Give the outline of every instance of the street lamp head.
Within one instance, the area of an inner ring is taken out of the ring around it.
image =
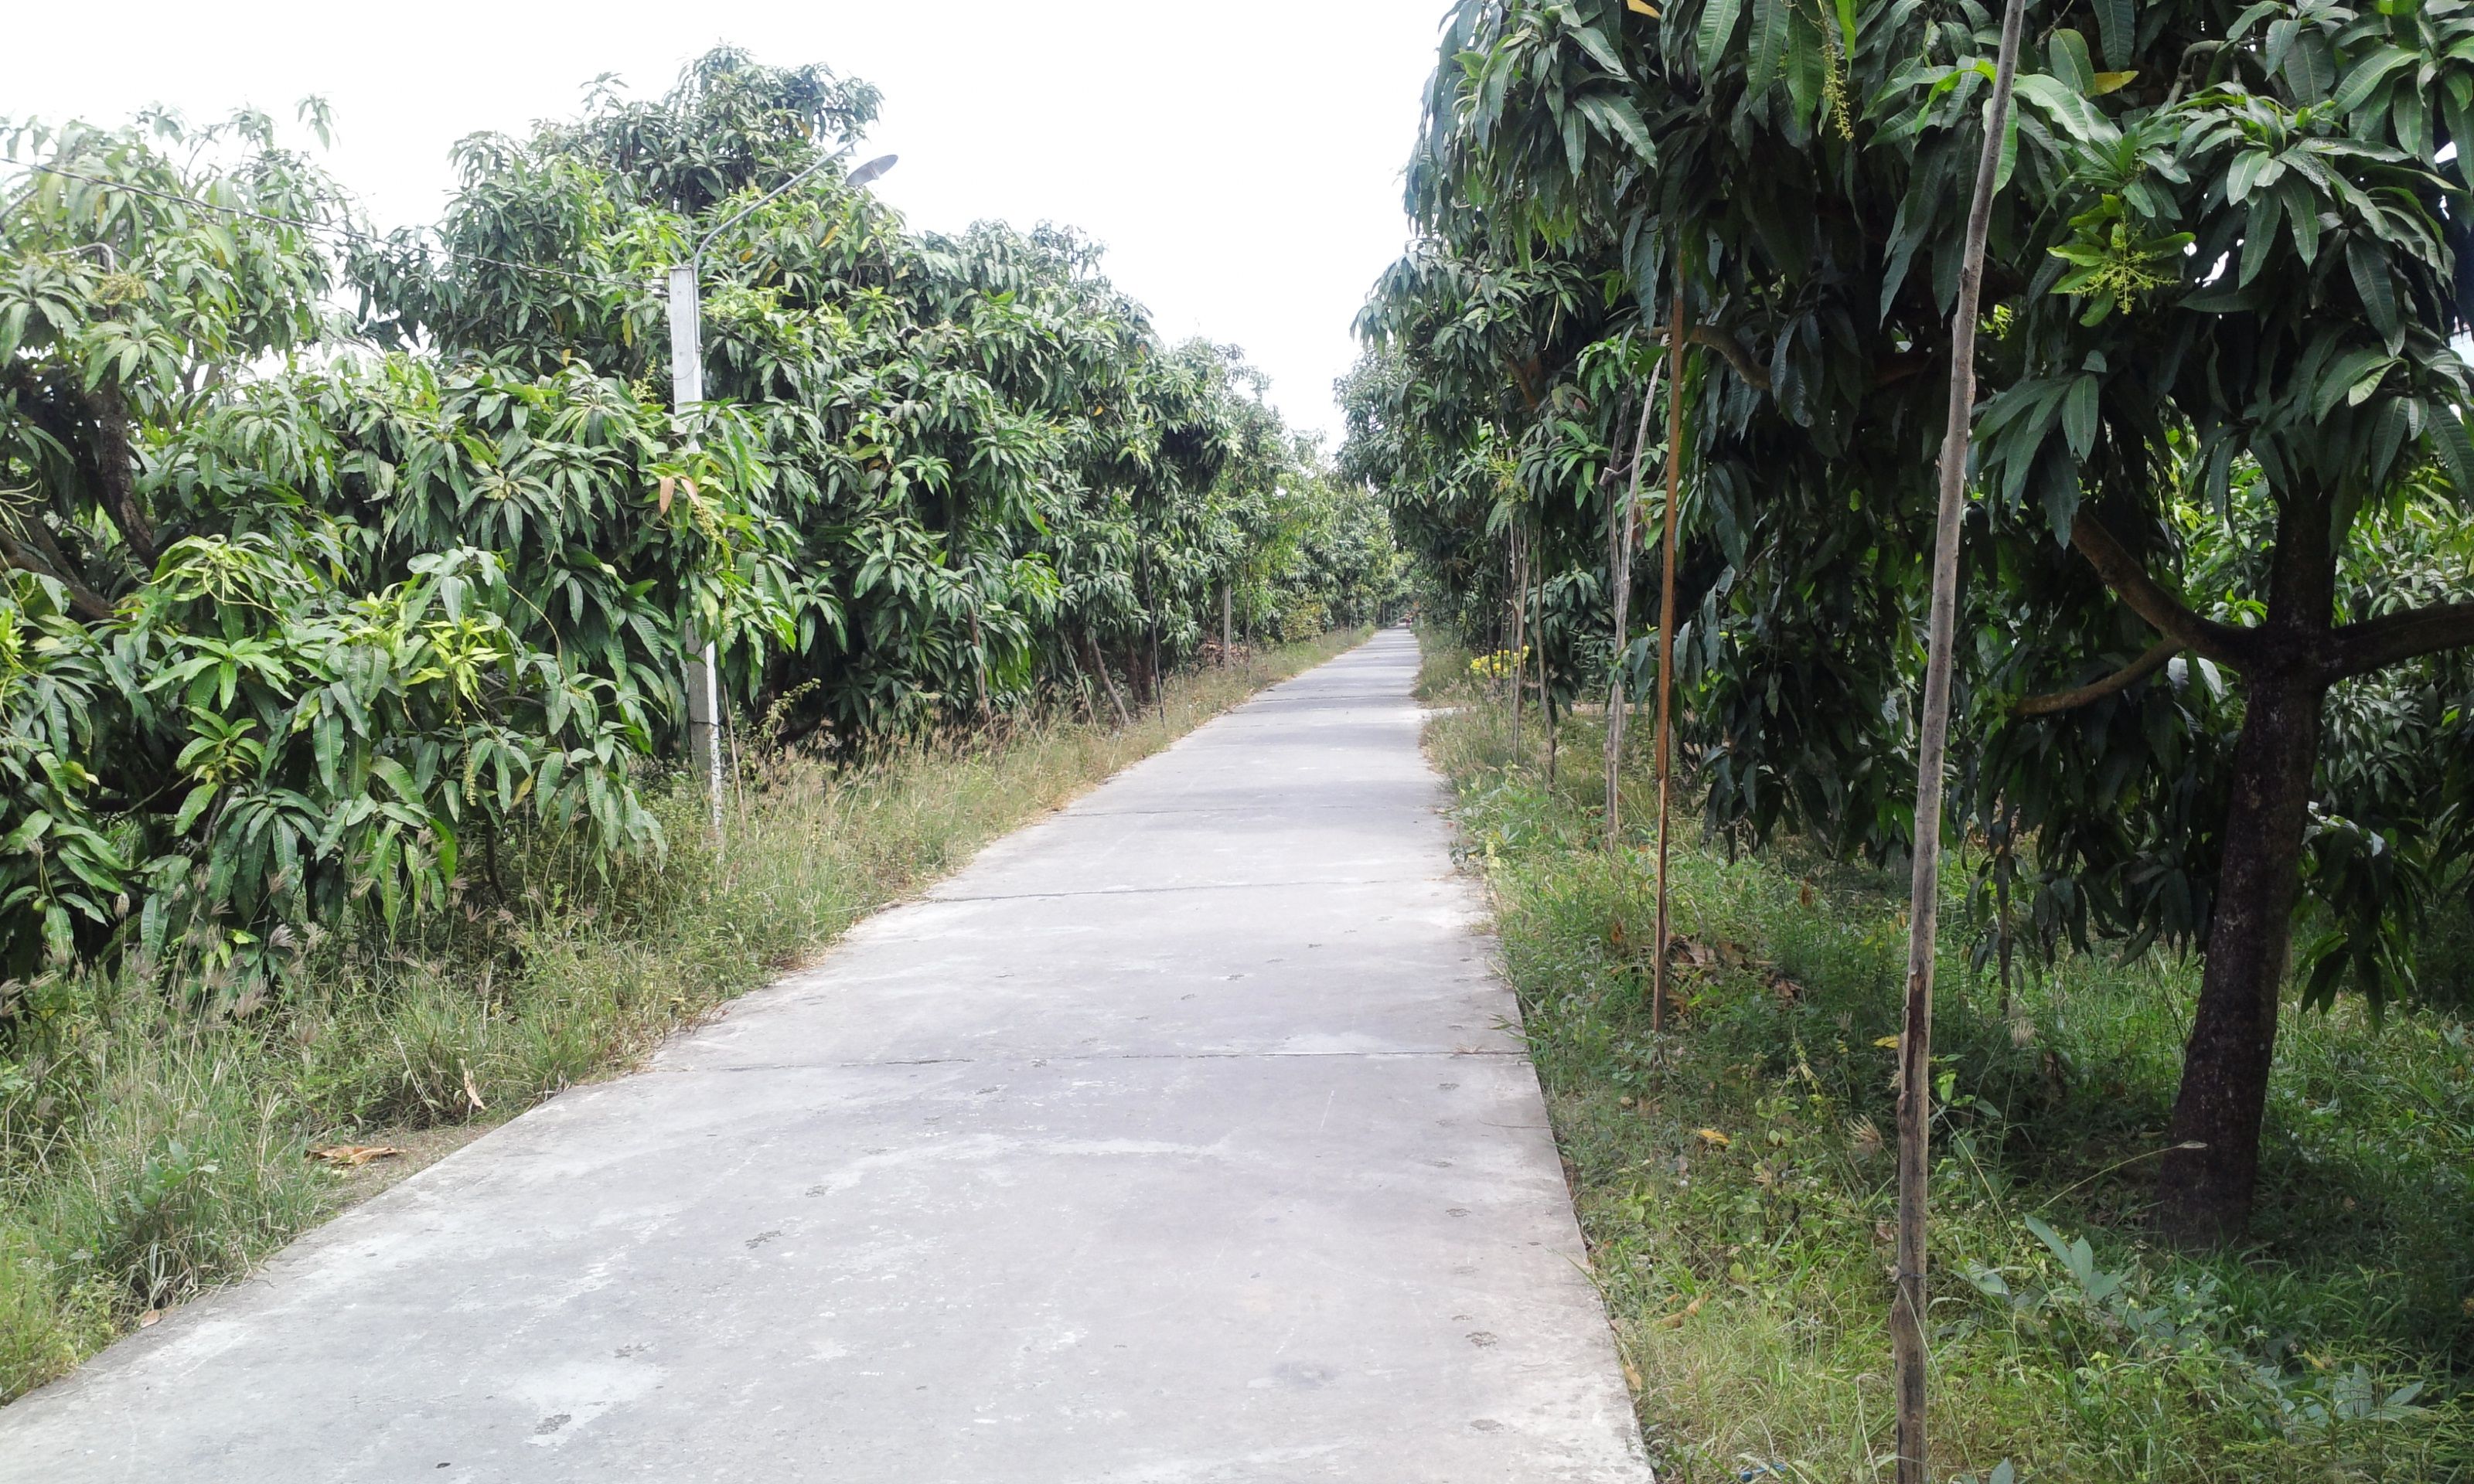
[[[889,154],[871,159],[846,176],[845,184],[852,188],[862,187],[882,177],[898,163],[898,155]]]

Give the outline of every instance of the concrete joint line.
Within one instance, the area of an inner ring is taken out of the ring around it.
[[[1471,1048],[1446,1050],[1167,1052],[1023,1054],[887,1059],[879,1061],[775,1062],[705,1066],[656,1067],[657,1072],[724,1074],[773,1071],[864,1069],[921,1066],[1014,1065],[1031,1066],[1064,1064],[1201,1061],[1296,1060],[1376,1061],[1429,1060],[1460,1060],[1472,1057],[1525,1058],[1526,1052],[1516,1048]]]
[[[1204,893],[1218,891],[1277,890],[1321,887],[1361,887],[1428,883],[1451,878],[1447,875],[1424,875],[1407,877],[1207,883],[1174,886],[1104,888],[1044,892],[997,893],[981,895],[929,896],[913,899],[918,903],[994,901],[1064,898],[1087,897]]]

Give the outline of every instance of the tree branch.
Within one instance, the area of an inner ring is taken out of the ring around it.
[[[1771,380],[1767,372],[1732,336],[1712,325],[1697,323],[1686,331],[1684,338],[1687,343],[1705,346],[1716,351],[1741,379],[1758,390],[1767,392],[1771,390]]]
[[[73,615],[89,622],[105,622],[114,616],[111,605],[77,578],[63,560],[56,563],[35,560],[26,550],[4,532],[0,532],[0,558],[9,565],[60,582],[67,592]],[[51,547],[50,556],[59,557],[57,547]]]
[[[143,567],[152,568],[158,559],[155,534],[134,489],[134,461],[130,441],[130,419],[127,407],[116,387],[108,382],[84,398],[95,428],[90,468],[100,501],[118,525],[123,539]]]
[[[2129,608],[2171,641],[2223,664],[2245,669],[2256,658],[2257,643],[2247,632],[2199,617],[2183,602],[2152,579],[2142,564],[2082,506],[2074,518],[2071,543],[2090,562],[2100,578]]]
[[[2409,610],[2338,628],[2332,635],[2334,656],[2328,670],[2331,681],[2370,672],[2391,664],[2454,648],[2474,647],[2474,601]]]
[[[2024,719],[2065,711],[2119,692],[2153,673],[2187,647],[2179,641],[2169,637],[2156,643],[2128,665],[2100,680],[2069,690],[2026,698],[2012,707],[2011,716]]]

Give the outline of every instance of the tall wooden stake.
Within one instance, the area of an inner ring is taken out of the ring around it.
[[[1668,995],[1670,944],[1669,889],[1671,798],[1671,710],[1677,524],[1683,439],[1683,389],[1684,299],[1679,286],[1672,300],[1668,337],[1668,443],[1665,469],[1666,485],[1662,525],[1663,548],[1659,637],[1656,755],[1659,813],[1652,1010],[1652,1032],[1662,1029],[1663,1008]]]
[[[1930,1098],[1930,1028],[1937,932],[1938,867],[1960,539],[1975,393],[1974,356],[1984,251],[2000,155],[2006,128],[2024,10],[2023,0],[2007,0],[1994,86],[1967,225],[1952,327],[1951,382],[1945,437],[1942,443],[1926,680],[1920,729],[1906,994],[1899,1055],[1898,1115],[1899,1151],[1896,1292],[1892,1307],[1898,1484],[1929,1484],[1926,1413],[1928,1351],[1927,1320],[1927,1219]]]
[[[1530,628],[1538,657],[1537,680],[1540,709],[1540,724],[1546,738],[1546,758],[1545,780],[1550,793],[1554,785],[1558,734],[1555,711],[1548,688],[1549,679],[1543,632],[1543,580],[1541,575],[1532,586],[1533,613]]]
[[[1611,516],[1611,576],[1613,592],[1614,673],[1610,682],[1606,737],[1606,825],[1608,848],[1613,850],[1620,839],[1619,794],[1620,764],[1628,697],[1623,666],[1628,645],[1628,611],[1631,582],[1631,559],[1636,546],[1642,453],[1659,383],[1659,367],[1655,362],[1642,401],[1631,460],[1628,490],[1618,522]]]
[[[1509,529],[1512,587],[1510,597],[1512,615],[1510,649],[1506,652],[1514,664],[1509,690],[1511,706],[1510,746],[1512,759],[1516,764],[1520,757],[1519,735],[1523,690],[1526,672],[1525,636],[1527,566],[1523,528],[1516,515]]]

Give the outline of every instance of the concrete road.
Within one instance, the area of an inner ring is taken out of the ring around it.
[[[934,893],[861,924],[818,967],[747,997],[634,1076],[564,1093],[297,1243],[259,1276],[119,1344],[76,1376],[0,1410],[0,1481],[810,1481],[863,1484],[1243,1484],[1316,1480],[1530,1484],[1647,1480],[1625,1390],[1505,987],[1491,973],[1480,902],[1450,863],[1441,784],[1419,754],[1414,640],[1396,630],[1214,722],[1065,810],[999,843]]]

